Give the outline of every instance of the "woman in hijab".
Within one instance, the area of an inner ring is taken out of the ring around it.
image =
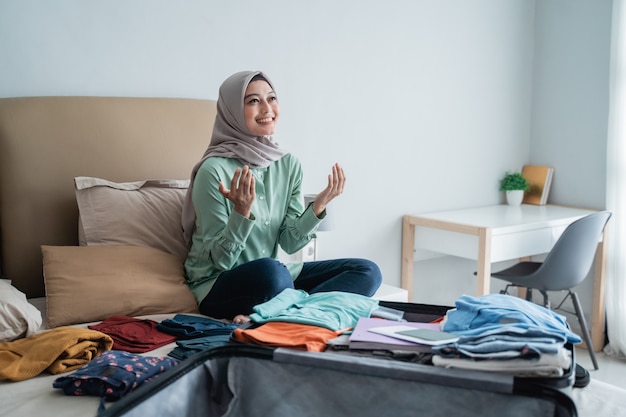
[[[254,306],[269,300],[286,288],[296,288],[311,293],[327,291],[343,291],[369,296],[374,294],[382,280],[378,265],[368,260],[355,258],[318,261],[284,265],[277,259],[279,246],[287,253],[294,253],[307,245],[325,216],[327,205],[343,192],[345,181],[343,169],[337,164],[333,165],[326,188],[319,193],[308,207],[304,207],[302,185],[303,172],[298,159],[278,146],[273,137],[280,112],[276,93],[268,77],[258,70],[234,73],[221,84],[217,105],[217,114],[210,144],[200,161],[194,166],[183,210],[183,231],[190,247],[185,266],[188,284],[198,300],[200,312],[211,317],[230,319],[236,322],[244,322]]]

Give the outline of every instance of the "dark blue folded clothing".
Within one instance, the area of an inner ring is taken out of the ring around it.
[[[104,411],[104,400],[115,401],[142,384],[149,381],[163,372],[178,364],[177,360],[166,357],[155,357],[143,356],[122,351],[114,350],[104,353],[69,375],[58,378],[53,382],[53,387],[62,389],[66,395],[92,395],[101,397],[101,402],[98,412]]]
[[[171,319],[167,319],[162,321],[157,325],[157,329],[162,332],[174,335],[181,339],[189,339],[215,335],[229,335],[235,328],[239,327],[239,324],[226,323],[206,317],[202,317],[183,314],[177,314]]]
[[[178,346],[168,353],[169,356],[179,360],[183,360],[197,353],[213,348],[221,346],[228,345],[230,341],[230,334],[220,334],[218,335],[214,335],[191,339],[177,341]]]

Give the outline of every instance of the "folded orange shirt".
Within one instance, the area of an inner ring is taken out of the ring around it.
[[[327,341],[336,337],[349,329],[334,331],[318,326],[304,324],[275,321],[277,322],[267,322],[258,327],[249,329],[234,329],[233,334],[234,339],[241,342],[273,347],[286,347],[299,350],[314,351],[320,352],[325,350]]]

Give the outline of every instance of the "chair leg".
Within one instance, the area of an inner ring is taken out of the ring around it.
[[[584,316],[581,305],[578,298],[577,294],[575,292],[569,291],[570,296],[571,296],[579,323],[581,327],[582,333],[583,338],[586,344],[595,370],[599,369],[597,361],[595,354],[594,349]]]

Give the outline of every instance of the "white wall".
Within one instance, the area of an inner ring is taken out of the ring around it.
[[[143,0],[91,2],[80,0],[0,0],[0,97],[47,95],[93,95],[216,98],[220,82],[234,71],[259,68],[271,76],[281,100],[282,116],[277,138],[282,145],[300,157],[305,169],[305,193],[321,191],[332,162],[342,162],[348,176],[348,189],[335,206],[339,226],[335,232],[320,236],[320,257],[363,256],[377,261],[383,270],[385,282],[399,286],[401,223],[402,214],[499,203],[503,199],[496,186],[505,170],[518,169],[525,163],[550,162],[562,143],[548,132],[557,129],[552,116],[541,117],[545,107],[553,107],[533,84],[533,71],[544,68],[534,60],[552,59],[534,51],[544,35],[550,37],[549,29],[558,12],[543,3],[558,9],[569,3],[557,0],[427,0],[265,1]],[[445,258],[419,263],[415,272],[429,277],[430,287],[415,289],[416,302],[451,303],[462,293],[475,293],[472,262]],[[587,36],[604,32],[606,1],[573,1],[573,15],[563,39],[556,37],[550,42],[583,42],[586,38],[568,38],[584,22]],[[589,148],[604,144],[604,136],[574,136],[580,147],[569,150],[597,171],[604,170],[604,160],[596,155],[587,162]],[[573,99],[594,99],[607,80],[585,79],[585,93]],[[554,194],[568,200],[565,184],[569,173],[557,166]],[[563,91],[581,88],[581,79],[562,79]],[[601,206],[601,198],[584,201],[589,194],[577,194],[583,201],[570,199],[585,206]],[[592,45],[608,49],[602,36],[594,36]],[[598,174],[589,179],[600,190],[605,184]],[[598,108],[594,123],[607,110]],[[535,16],[535,8],[549,17]]]
[[[530,159],[533,163],[553,165],[555,169],[550,201],[559,204],[601,209],[606,207],[606,174],[610,47],[612,0],[536,1],[536,11],[533,109]],[[577,289],[589,325],[591,322],[593,280],[588,278]],[[570,322],[577,328],[576,318],[570,318]],[[574,308],[566,304],[571,312]]]
[[[607,128],[612,0],[570,0],[564,1],[537,1],[533,113],[530,159],[539,164],[545,163],[555,166],[554,187],[551,192],[552,198],[560,203],[600,209],[605,207],[606,147]]]

